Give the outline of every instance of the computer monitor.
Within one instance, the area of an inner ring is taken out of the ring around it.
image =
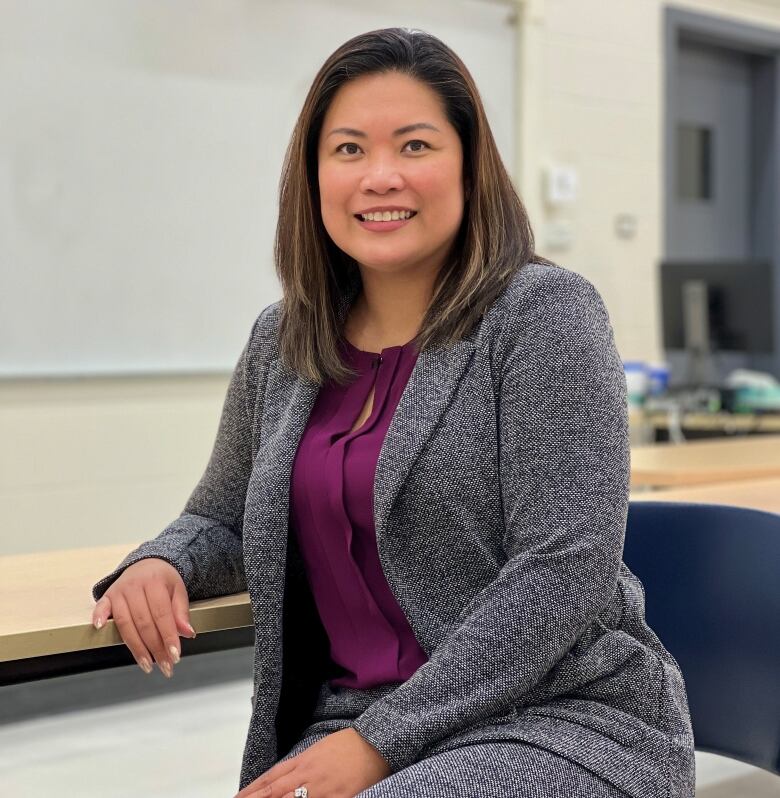
[[[766,368],[776,361],[775,343],[774,275],[771,262],[762,260],[726,261],[665,261],[660,267],[663,344],[672,367],[673,383],[696,386],[705,385],[720,385],[728,372],[737,367]]]

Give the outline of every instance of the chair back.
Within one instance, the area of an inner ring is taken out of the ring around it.
[[[721,505],[655,501],[630,501],[623,561],[645,586],[647,623],[678,663],[686,682],[696,749],[728,756],[780,774],[780,515],[756,510]]]

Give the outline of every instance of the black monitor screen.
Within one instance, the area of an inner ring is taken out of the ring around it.
[[[686,346],[683,325],[683,286],[688,281],[704,281],[707,286],[710,342],[712,351],[732,351],[756,354],[773,352],[773,277],[769,261],[746,261],[676,262],[661,263],[661,293],[664,349],[682,349]]]

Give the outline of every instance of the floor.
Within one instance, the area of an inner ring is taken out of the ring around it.
[[[78,796],[82,798],[158,798],[231,798],[237,791],[244,740],[250,713],[251,679],[234,677],[252,664],[247,651],[199,655],[197,664],[182,660],[170,682],[156,670],[148,677],[134,666],[0,688],[0,794],[22,798],[41,798],[52,795]],[[697,753],[697,796],[704,798],[779,798],[780,778],[743,764],[704,753]]]

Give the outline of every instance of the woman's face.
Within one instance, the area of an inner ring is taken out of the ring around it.
[[[324,119],[318,145],[318,174],[323,224],[334,243],[366,269],[394,273],[424,270],[434,276],[442,266],[459,230],[464,210],[463,157],[461,141],[454,127],[449,123],[439,97],[427,85],[398,72],[361,76],[343,85],[335,95]],[[359,214],[374,209],[411,210],[415,214],[407,221],[362,221]]]

